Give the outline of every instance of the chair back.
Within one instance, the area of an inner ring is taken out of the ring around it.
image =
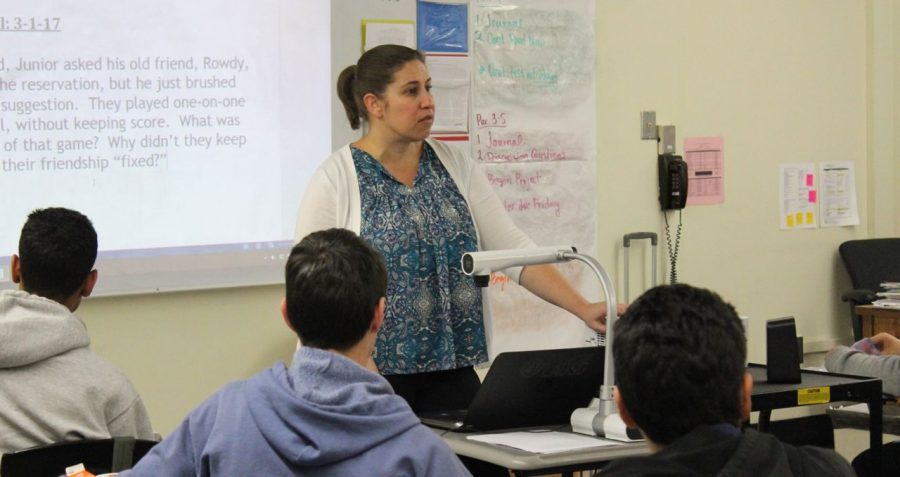
[[[64,476],[66,467],[82,463],[88,471],[96,475],[129,469],[153,447],[157,442],[149,440],[136,439],[132,437],[115,437],[117,438],[63,442],[40,446],[4,454],[0,460],[0,477],[55,477]]]
[[[796,446],[811,445],[831,449],[835,448],[834,432],[831,418],[826,414],[818,414],[814,415],[769,422],[767,432],[775,436],[782,442]]]
[[[849,276],[854,289],[876,292],[880,289],[880,283],[887,281],[900,281],[900,238],[881,238],[875,239],[852,240],[842,243],[839,247],[839,252]]]
[[[879,469],[872,460],[871,453],[871,449],[867,449],[859,454],[853,459],[851,464],[858,477],[879,477],[887,475],[900,475],[900,441],[894,441],[883,445],[882,450],[882,465]]]

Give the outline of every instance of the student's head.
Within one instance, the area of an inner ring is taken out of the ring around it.
[[[626,422],[637,425],[649,440],[660,445],[667,445],[699,426],[726,423],[737,425],[749,415],[750,387],[753,381],[745,372],[746,343],[742,324],[733,307],[711,291],[679,284],[652,288],[634,302],[615,324],[614,345],[615,372],[617,389],[617,403]]]
[[[76,308],[80,301],[80,297],[89,295],[96,279],[96,271],[92,270],[97,254],[97,235],[90,220],[79,212],[64,208],[48,208],[32,211],[21,231],[17,256],[13,255],[12,278],[27,292],[63,303],[69,300]]]
[[[430,107],[433,112],[433,100],[430,94],[430,78],[425,67],[425,57],[421,52],[401,45],[381,45],[368,50],[361,56],[356,65],[349,66],[342,71],[337,82],[337,93],[344,106],[351,128],[358,129],[362,120],[370,121],[373,114],[382,119],[386,106],[392,102],[397,103],[404,99],[410,102],[424,103],[426,108]],[[399,73],[403,73],[404,78],[398,78]]]
[[[386,296],[387,280],[386,268],[379,253],[351,231],[337,228],[311,233],[293,247],[285,268],[286,285],[285,310],[290,326],[298,335],[304,345],[323,349],[346,350],[358,343],[370,329],[382,298]]]

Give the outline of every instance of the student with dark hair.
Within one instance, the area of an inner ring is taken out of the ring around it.
[[[84,323],[73,313],[94,288],[99,274],[93,268],[97,253],[97,235],[89,219],[78,212],[62,208],[49,208],[32,211],[21,231],[18,254],[11,257],[11,277],[20,289],[0,291],[0,449],[0,453],[56,442],[124,436],[152,439],[154,435],[143,403],[124,373],[92,352],[89,347],[90,341]]]
[[[314,175],[300,206],[295,237],[298,241],[315,230],[339,227],[355,231],[385,257],[389,278],[385,323],[377,340],[374,359],[378,369],[417,412],[467,408],[480,384],[473,366],[489,360],[484,316],[488,310],[483,293],[461,269],[460,259],[464,252],[534,247],[534,243],[514,225],[478,164],[458,150],[429,137],[436,112],[431,90],[431,79],[422,52],[398,45],[382,45],[369,50],[340,74],[336,88],[352,128],[368,125],[365,136],[333,153]],[[552,264],[510,268],[505,273],[539,297],[574,314],[594,330],[605,330],[606,304],[589,302],[563,278]]]
[[[683,476],[750,475],[755,477],[772,476],[854,476],[848,463],[833,451],[808,446],[796,447],[781,443],[773,436],[750,429],[741,429],[741,424],[750,417],[752,378],[745,370],[746,342],[742,325],[735,309],[713,292],[680,284],[655,287],[636,300],[616,323],[614,347],[616,386],[614,394],[619,411],[626,424],[640,429],[649,442],[654,455],[614,461],[601,473],[605,476],[638,475]]]
[[[153,449],[132,470],[123,472],[121,476],[211,476],[218,475],[241,476],[351,476],[465,476],[470,475],[450,449],[435,433],[422,425],[403,399],[394,394],[386,379],[366,369],[384,314],[387,279],[385,266],[377,252],[353,233],[339,228],[312,233],[293,248],[285,268],[286,296],[280,307],[285,322],[305,343],[296,352],[290,368],[281,363],[245,381],[229,384],[195,409],[173,433]]]

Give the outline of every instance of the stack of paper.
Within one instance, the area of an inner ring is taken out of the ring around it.
[[[900,282],[883,282],[881,285],[883,291],[876,293],[880,298],[872,303],[873,305],[881,307],[900,309]]]

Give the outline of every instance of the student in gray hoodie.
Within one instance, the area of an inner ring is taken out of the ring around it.
[[[883,391],[894,396],[900,396],[900,339],[888,333],[881,332],[870,338],[864,338],[850,347],[844,346],[838,346],[825,357],[825,366],[828,371],[855,375],[876,377],[883,380]]]
[[[287,326],[297,334],[303,344],[296,352],[290,367],[280,363],[244,381],[229,384],[190,413],[180,426],[122,477],[159,476],[466,476],[470,474],[440,437],[420,423],[404,399],[397,395],[383,377],[365,367],[373,352],[376,336],[383,320],[387,282],[386,270],[380,254],[353,233],[343,229],[331,229],[310,234],[294,247],[286,264],[286,296],[280,308]]]
[[[97,252],[97,235],[89,219],[78,212],[62,208],[49,208],[32,211],[21,231],[18,254],[11,257],[11,277],[20,289],[0,291],[0,454],[55,442],[125,436],[152,440],[154,436],[148,416],[140,397],[122,371],[95,354],[89,348],[90,341],[84,324],[74,313],[83,298],[90,295],[97,280],[97,272],[93,267]]]

